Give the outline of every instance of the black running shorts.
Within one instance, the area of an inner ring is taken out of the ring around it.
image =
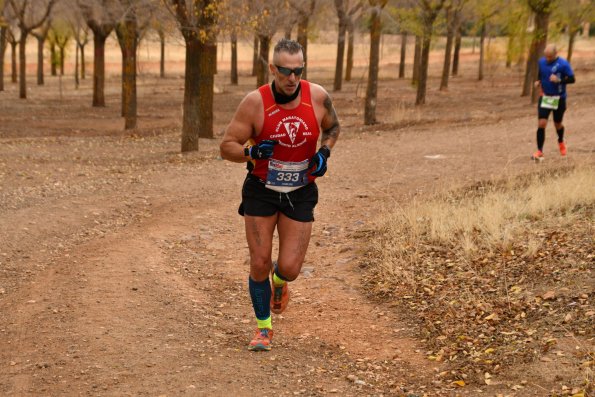
[[[288,193],[280,193],[267,188],[264,183],[258,177],[248,174],[244,182],[242,190],[242,200],[238,212],[242,216],[246,215],[255,216],[271,216],[280,211],[289,218],[301,222],[310,222],[314,221],[314,209],[318,201],[318,188],[314,182]]]
[[[542,97],[540,96],[538,104],[538,119],[548,119],[550,112],[553,112],[553,118],[554,122],[559,123],[563,122],[563,118],[566,108],[566,98],[560,98],[559,102],[558,109],[554,110],[541,107],[541,103]]]

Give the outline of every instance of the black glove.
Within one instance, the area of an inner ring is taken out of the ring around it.
[[[259,159],[257,160],[267,159],[271,157],[273,153],[274,145],[278,144],[278,141],[272,140],[262,140],[258,145],[250,146],[245,148],[245,155],[253,159]]]
[[[324,144],[318,151],[311,159],[309,163],[309,167],[311,170],[311,175],[317,177],[322,177],[326,173],[327,169],[327,160],[330,156],[330,149]]]

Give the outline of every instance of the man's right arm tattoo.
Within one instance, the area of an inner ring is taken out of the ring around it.
[[[340,133],[340,127],[338,118],[330,97],[328,94],[324,101],[324,106],[327,112],[327,113],[323,121],[323,127],[321,143],[324,144],[330,140],[334,143],[338,137]]]

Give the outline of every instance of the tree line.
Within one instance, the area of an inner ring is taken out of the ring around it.
[[[510,68],[514,62],[524,68],[524,81],[521,94],[535,99],[538,94],[532,84],[537,72],[537,61],[543,51],[550,31],[563,32],[568,36],[567,58],[571,59],[576,37],[581,31],[587,36],[595,15],[593,0],[276,0],[0,0],[0,91],[4,90],[4,57],[10,47],[11,82],[19,84],[19,98],[27,99],[26,60],[27,37],[32,36],[37,40],[37,85],[44,85],[44,48],[49,48],[51,75],[64,75],[65,48],[73,40],[75,44],[75,88],[85,76],[85,47],[93,39],[93,81],[92,106],[105,106],[105,42],[110,35],[115,35],[121,51],[122,64],[121,113],[125,121],[124,129],[135,129],[137,122],[137,55],[140,42],[150,30],[156,32],[160,42],[160,77],[165,75],[165,39],[176,31],[183,37],[185,48],[185,73],[181,151],[198,150],[199,137],[212,138],[214,77],[217,71],[217,44],[220,37],[228,38],[231,46],[230,85],[238,84],[238,40],[248,40],[253,43],[252,72],[257,87],[269,81],[268,66],[273,36],[280,33],[289,39],[295,31],[295,39],[304,47],[304,60],[308,61],[308,43],[314,29],[328,28],[331,20],[338,34],[333,90],[341,91],[343,81],[350,81],[352,77],[355,33],[362,33],[370,36],[366,96],[364,106],[364,124],[375,124],[381,36],[386,34],[401,35],[401,48],[398,76],[405,79],[405,57],[408,38],[415,37],[411,82],[417,88],[415,105],[424,106],[426,98],[430,47],[437,34],[447,36],[439,90],[448,90],[449,77],[458,75],[460,49],[463,35],[477,36],[479,55],[478,80],[483,80],[486,55],[485,39],[495,36],[507,36],[506,67]],[[302,77],[307,79],[307,67]]]

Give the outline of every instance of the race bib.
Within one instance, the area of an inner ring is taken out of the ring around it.
[[[556,110],[558,109],[560,98],[560,96],[551,96],[543,95],[541,101],[541,108]]]
[[[269,159],[266,187],[276,191],[281,191],[286,192],[294,190],[308,183],[308,177],[307,173],[309,160],[305,160],[301,162],[286,162],[273,159]]]

